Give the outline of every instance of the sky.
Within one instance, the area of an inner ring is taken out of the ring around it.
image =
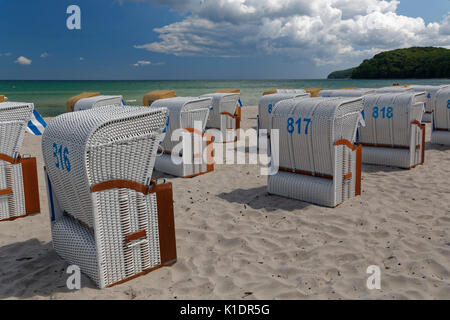
[[[381,51],[412,46],[437,46],[450,48],[450,0],[405,0],[397,1],[363,0],[97,0],[39,0],[0,0],[0,80],[132,80],[247,79],[323,79],[332,71],[359,65],[362,61]],[[70,4],[80,7],[80,29],[69,30],[66,22],[73,15],[66,13]]]

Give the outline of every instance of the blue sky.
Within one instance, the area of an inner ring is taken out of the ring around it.
[[[67,1],[63,0],[0,0],[0,79],[176,79],[253,79],[324,78],[330,71],[359,64],[363,60],[382,50],[416,45],[450,46],[450,0],[428,0],[426,5],[420,0],[393,2],[373,0],[321,0],[317,1],[295,0],[264,1],[258,0],[142,0],[138,1],[124,0]],[[66,8],[74,3],[81,8],[81,30],[67,30],[66,25]]]

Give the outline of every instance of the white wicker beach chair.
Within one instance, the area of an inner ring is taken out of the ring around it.
[[[125,105],[122,95],[101,95],[96,92],[85,92],[71,98],[67,102],[67,108],[69,112],[75,111],[79,111],[105,106],[121,106]]]
[[[48,126],[44,133],[42,143],[44,160],[46,168],[53,245],[57,253],[70,264],[76,265],[101,288],[118,284],[149,272],[157,268],[175,263],[176,251],[172,193],[171,183],[157,184],[151,178],[158,146],[161,140],[168,113],[167,109],[106,106],[83,111],[63,114],[55,118]]]
[[[450,86],[438,90],[435,97],[435,103],[432,121],[431,144],[439,144],[446,145],[450,146]]]
[[[421,125],[424,108],[425,92],[415,92],[411,91],[383,94],[374,94],[364,96],[364,110],[366,126],[359,129],[359,141],[363,146],[363,163],[375,164],[392,166],[404,168],[411,168],[424,163],[425,149],[425,126]]]
[[[215,170],[212,155],[205,160],[202,153],[206,150],[210,155],[213,149],[213,136],[205,132],[205,128],[212,102],[211,97],[174,97],[176,98],[161,99],[153,102],[150,108],[158,108],[163,107],[169,109],[169,115],[166,135],[161,145],[161,151],[156,159],[155,168],[158,171],[170,174],[175,176],[189,178]],[[182,129],[190,134],[190,143],[185,144],[190,147],[186,150],[182,148],[176,150],[178,144],[183,143],[179,140],[173,141],[172,136],[177,129]],[[201,126],[195,127],[196,122]]]
[[[275,166],[275,159],[279,159],[279,168],[276,174],[268,176],[268,192],[274,194],[331,207],[335,207],[344,201],[361,193],[361,146],[355,146],[356,131],[362,120],[361,112],[363,107],[362,98],[299,98],[279,101],[275,106],[269,120],[269,129],[279,129],[279,148],[273,147],[276,141],[272,141],[272,166]]]
[[[206,126],[209,129],[218,129],[221,133],[222,141],[215,141],[218,142],[234,142],[237,137],[236,132],[239,128],[240,124],[237,120],[236,110],[240,97],[240,93],[213,93],[200,96],[202,97],[212,98],[212,102]]]
[[[423,114],[422,122],[425,122],[430,123],[432,120],[432,114],[435,108],[435,100],[437,92],[441,89],[442,89],[449,86],[447,85],[436,86],[424,85],[411,85],[407,87],[410,88],[414,91],[417,92],[426,92],[425,111],[424,116]]]
[[[279,93],[294,94],[301,94],[308,93],[304,90],[306,89],[297,89],[279,88],[273,88],[263,92],[263,96],[266,95]]]
[[[39,190],[37,176],[36,158],[26,157],[22,157],[19,153],[22,143],[27,125],[31,118],[33,113],[34,107],[32,103],[4,102],[0,104],[0,221],[14,220],[21,217],[40,212],[39,195]]]

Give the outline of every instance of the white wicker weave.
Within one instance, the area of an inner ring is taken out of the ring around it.
[[[84,98],[77,101],[74,106],[74,111],[80,111],[105,106],[122,106],[123,104],[123,99],[121,95],[98,95],[100,96],[96,96],[88,98]]]
[[[376,92],[374,89],[364,88],[358,88],[354,89],[350,89],[328,90],[321,90],[318,94],[319,97],[362,97],[369,94],[373,94]]]
[[[0,220],[11,220],[15,218],[24,216],[31,213],[36,213],[36,211],[30,212],[29,207],[27,211],[25,200],[24,179],[28,182],[32,180],[33,186],[37,184],[37,175],[34,171],[31,177],[23,177],[22,161],[19,153],[22,143],[27,125],[31,118],[33,113],[34,107],[33,103],[9,102],[4,102],[0,104]],[[35,194],[39,190],[32,190]],[[39,202],[35,205],[39,208]]]
[[[450,86],[438,90],[435,97],[435,106],[433,114],[432,123],[431,143],[435,144],[439,144],[446,145],[450,146]]]
[[[333,207],[354,196],[360,194],[361,166],[360,167],[361,148],[354,145],[356,132],[362,116],[363,103],[361,98],[299,98],[280,101],[276,104],[269,119],[269,129],[279,129],[279,148],[274,148],[273,144],[277,141],[272,142],[272,159],[279,159],[279,172],[268,177],[268,192],[279,195],[327,206]]]
[[[240,97],[240,93],[211,93],[200,96],[203,97],[208,97],[212,98],[212,106],[210,110],[206,127],[220,130],[223,140],[222,142],[231,142],[235,140],[235,135],[227,133],[230,129],[235,132],[237,128],[236,123],[236,117],[235,113]]]
[[[420,125],[424,110],[425,92],[404,91],[404,92],[381,94],[366,95],[364,98],[364,110],[366,126],[359,130],[359,141],[363,146],[363,163],[375,164],[393,166],[404,168],[411,168],[424,162],[424,126]]]
[[[390,86],[386,87],[383,87],[375,89],[376,93],[399,93],[404,92],[413,91],[413,89],[409,87],[399,86]]]
[[[309,97],[309,94],[302,90],[298,90],[301,92],[278,93],[270,94],[261,96],[258,105],[258,129],[264,129],[269,130],[269,118],[273,110],[275,105],[280,101],[289,99],[300,98],[304,98]],[[280,88],[276,90],[281,90]]]
[[[44,133],[42,143],[44,160],[46,167],[53,245],[58,254],[71,264],[75,264],[101,288],[123,281],[164,264],[160,238],[159,211],[160,203],[155,193],[148,192],[158,146],[163,136],[164,125],[167,121],[168,111],[163,108],[146,108],[106,106],[83,111],[63,114],[55,118],[48,126]],[[145,233],[140,239],[127,238],[137,233]]]
[[[426,92],[425,108],[425,112],[423,116],[422,122],[425,122],[430,123],[432,120],[432,114],[435,108],[435,101],[436,95],[439,90],[450,86],[446,85],[437,86],[425,85],[410,85],[409,88],[410,88],[416,92]]]
[[[174,98],[161,99],[153,102],[150,108],[157,108],[164,107],[169,110],[169,115],[166,135],[161,145],[162,150],[156,159],[155,170],[181,177],[191,177],[211,171],[211,167],[203,158],[203,153],[198,154],[198,151],[205,150],[208,143],[203,137],[212,101],[212,97],[176,97]],[[180,149],[173,152],[175,147],[181,142],[180,140],[172,141],[172,135],[178,129],[183,129],[186,131],[192,132],[191,137],[190,150],[186,150]],[[196,122],[202,125],[198,128],[193,128]],[[195,145],[197,141],[202,145]]]

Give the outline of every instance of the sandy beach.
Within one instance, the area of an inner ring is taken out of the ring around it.
[[[450,299],[450,147],[430,145],[430,125],[427,124],[426,160],[424,165],[408,170],[363,164],[362,196],[354,198],[333,209],[266,194],[267,177],[260,175],[260,168],[255,165],[218,165],[214,172],[190,179],[169,177],[157,174],[173,183],[178,262],[171,267],[165,267],[115,287],[100,290],[86,277],[82,276],[82,289],[70,292],[66,286],[66,264],[52,248],[40,137],[26,134],[21,154],[29,154],[38,158],[41,213],[16,221],[0,223],[0,299],[304,299]],[[371,264],[381,267],[381,290],[370,290],[366,287],[367,269]],[[257,107],[244,107],[243,112],[243,128],[256,127]]]

